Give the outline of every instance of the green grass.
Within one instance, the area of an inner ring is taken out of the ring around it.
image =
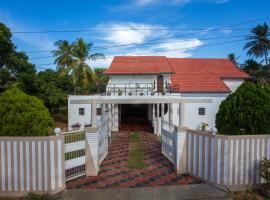
[[[131,134],[129,139],[130,141],[130,148],[128,156],[128,168],[131,169],[143,169],[144,167],[144,156],[143,152],[141,148],[140,139],[140,137],[138,133],[135,133]]]

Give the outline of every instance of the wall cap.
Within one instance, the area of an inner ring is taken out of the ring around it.
[[[187,127],[183,127],[179,126],[177,128],[176,126],[176,131],[179,132],[187,132]]]
[[[97,133],[99,131],[99,127],[86,127],[85,129],[85,133]]]

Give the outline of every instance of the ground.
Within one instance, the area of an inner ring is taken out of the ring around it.
[[[65,115],[58,114],[54,114],[53,117],[55,125],[55,127],[57,127],[61,128],[61,131],[68,131],[67,118]]]
[[[144,153],[144,169],[128,169],[128,156],[130,145],[129,138],[132,131],[120,131],[112,141],[110,145],[109,153],[101,165],[99,173],[97,177],[86,177],[71,181],[67,183],[67,189],[87,189],[110,188],[131,188],[152,187],[170,185],[183,185],[200,183],[199,180],[187,175],[177,175],[174,170],[172,163],[161,154],[161,145],[159,139],[152,133],[144,131],[138,131],[140,138],[142,149]]]
[[[270,197],[267,198],[262,196],[260,193],[260,190],[256,190],[250,191],[252,190],[245,190],[247,191],[243,191],[233,192],[232,195],[234,200],[270,200]]]

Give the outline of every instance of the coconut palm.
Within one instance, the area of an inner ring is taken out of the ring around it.
[[[56,42],[55,45],[57,48],[57,50],[54,50],[53,53],[54,57],[56,57],[54,63],[57,64],[57,69],[61,71],[61,70],[65,70],[70,68],[72,65],[74,61],[73,57],[72,56],[72,45],[66,40],[60,40]]]
[[[56,57],[55,62],[57,64],[58,68],[67,73],[71,75],[74,88],[74,93],[78,92],[79,88],[84,94],[88,93],[89,84],[95,82],[95,75],[89,64],[86,62],[89,60],[93,60],[102,59],[106,57],[101,53],[89,54],[92,47],[92,43],[86,43],[81,37],[74,42],[70,45],[67,41],[59,41],[55,43],[58,49],[54,51],[54,56]]]
[[[234,53],[230,53],[229,55],[228,53],[228,59],[234,63],[238,65],[237,59],[238,61],[239,57],[240,56],[236,57],[236,55]]]
[[[270,49],[270,34],[268,25],[265,23],[261,25],[258,25],[254,28],[251,31],[251,35],[250,35],[246,37],[248,41],[244,48],[244,49],[248,49],[247,55],[257,57],[264,57],[264,60],[267,67],[268,67],[268,52]]]

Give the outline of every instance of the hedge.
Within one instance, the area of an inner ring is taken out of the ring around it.
[[[0,135],[3,136],[46,136],[52,134],[53,126],[54,125],[53,120],[47,108],[45,107],[43,102],[36,97],[28,95],[23,92],[17,88],[13,88],[6,91],[0,95]]]
[[[219,133],[231,135],[260,134],[270,134],[270,88],[267,86],[263,86],[255,84],[250,82],[246,82],[239,87],[236,91],[228,96],[227,99],[222,102],[216,115],[216,126]]]

